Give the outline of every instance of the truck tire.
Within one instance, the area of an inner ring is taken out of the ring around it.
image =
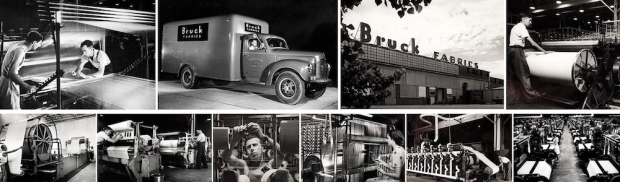
[[[218,86],[225,86],[231,83],[229,82],[231,81],[222,80],[214,79],[212,80],[215,85]]]
[[[325,87],[321,87],[310,90],[311,89],[306,90],[305,96],[312,99],[316,99],[320,97],[324,94],[326,90],[326,85]]]
[[[198,79],[195,75],[193,70],[188,66],[184,66],[182,70],[180,76],[180,80],[185,89],[193,89],[198,88],[199,84],[200,86],[200,82]]]
[[[280,102],[291,105],[294,105],[298,103],[304,95],[305,91],[305,84],[303,80],[299,76],[293,72],[289,71],[285,71],[279,75],[276,82],[275,86],[276,94]]]

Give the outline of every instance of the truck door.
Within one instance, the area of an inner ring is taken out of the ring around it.
[[[261,75],[263,70],[269,63],[269,56],[270,54],[266,52],[266,48],[264,44],[258,37],[254,37],[251,35],[245,35],[244,38],[244,42],[242,58],[242,67],[243,75],[244,79],[249,79],[248,81],[254,80],[258,81]]]

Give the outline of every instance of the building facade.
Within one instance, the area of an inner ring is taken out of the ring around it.
[[[392,105],[414,105],[437,104],[471,103],[470,97],[477,97],[482,99],[483,90],[496,87],[500,84],[503,86],[503,80],[494,78],[492,83],[488,71],[483,70],[472,67],[460,65],[449,61],[443,61],[428,57],[400,51],[370,44],[363,44],[362,48],[365,54],[360,54],[358,59],[375,64],[380,68],[382,73],[390,75],[394,73],[397,69],[405,68],[406,72],[401,79],[389,88],[392,95],[379,104]],[[468,92],[473,90],[480,92]]]

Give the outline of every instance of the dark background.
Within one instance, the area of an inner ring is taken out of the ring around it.
[[[205,1],[185,0],[160,0],[158,7],[158,31],[161,32],[164,24],[169,22],[183,20],[230,14],[238,14],[263,20],[269,23],[270,34],[279,35],[285,39],[291,50],[316,51],[325,53],[328,62],[332,68],[330,73],[330,77],[334,83],[333,85],[337,85],[337,64],[338,44],[337,34],[338,28],[337,24],[338,2],[334,0],[324,0],[302,1],[280,0],[259,1],[245,0],[209,0]],[[161,45],[161,33],[159,36],[159,45]]]

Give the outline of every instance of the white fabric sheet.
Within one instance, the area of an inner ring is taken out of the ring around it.
[[[7,123],[13,123],[8,125],[6,131],[5,140],[4,144],[7,146],[8,150],[12,150],[23,146],[24,136],[26,132],[27,120],[28,119],[26,115],[0,115],[0,120]],[[8,155],[8,163],[11,174],[18,175],[22,174],[21,166],[22,154],[22,149],[19,150]],[[21,121],[23,122],[16,122]]]
[[[537,165],[535,170],[531,173],[534,174],[538,174],[542,176],[544,176],[548,179],[550,179],[550,175],[552,171],[552,168],[544,161],[539,161],[538,165]],[[531,169],[533,168],[536,161],[526,161],[522,166],[517,172],[516,174],[519,175],[525,175],[530,174]]]
[[[130,146],[111,146],[107,148],[108,155],[109,157],[125,159],[129,159],[128,148],[129,150]]]

